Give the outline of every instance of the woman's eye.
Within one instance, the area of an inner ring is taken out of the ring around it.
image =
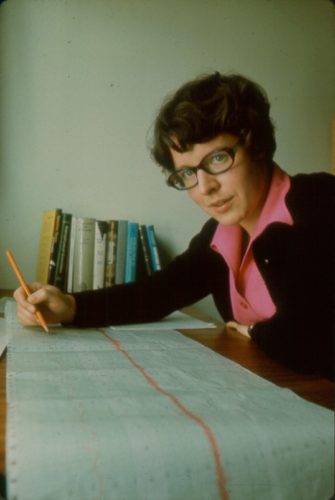
[[[228,160],[229,156],[226,152],[222,152],[214,155],[211,159],[211,163],[217,164],[221,164],[226,162]]]
[[[187,179],[193,176],[194,174],[194,173],[193,169],[189,168],[186,168],[181,171],[183,172],[180,172],[180,176],[181,175],[183,179]]]

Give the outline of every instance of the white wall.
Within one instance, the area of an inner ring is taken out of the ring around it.
[[[14,288],[16,281],[4,257],[5,248],[12,248],[29,281],[34,278],[41,212],[56,206],[76,214],[105,218],[127,218],[155,224],[158,237],[173,253],[182,250],[206,218],[185,195],[166,188],[159,169],[150,161],[147,145],[151,124],[163,97],[185,81],[207,71],[238,71],[256,80],[266,88],[272,101],[278,141],[277,161],[290,172],[326,170],[330,169],[330,123],[335,109],[335,8],[329,0],[63,0],[8,0],[0,5],[0,288]]]

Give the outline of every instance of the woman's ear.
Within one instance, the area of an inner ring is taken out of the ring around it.
[[[244,144],[246,148],[249,152],[253,159],[260,161],[264,160],[266,156],[265,151],[260,151],[255,148],[252,143],[252,132],[250,131],[245,135]]]
[[[247,132],[244,136],[244,144],[248,150],[249,149],[250,149],[252,143],[251,139],[252,135],[251,131]]]

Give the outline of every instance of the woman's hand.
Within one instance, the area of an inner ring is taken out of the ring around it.
[[[39,323],[35,314],[37,306],[43,315],[47,323],[53,323],[70,322],[75,316],[76,305],[74,297],[70,295],[62,293],[59,289],[51,285],[44,285],[36,282],[29,285],[31,294],[28,298],[21,287],[16,289],[13,295],[17,303],[17,317],[20,323],[25,326],[31,326],[38,325]]]
[[[234,329],[243,335],[249,338],[250,338],[250,335],[248,331],[250,325],[244,325],[239,323],[235,321],[230,321],[226,323],[226,327]]]

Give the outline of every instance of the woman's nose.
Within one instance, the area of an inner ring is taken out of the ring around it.
[[[198,185],[198,189],[201,194],[207,194],[216,190],[220,187],[220,184],[216,176],[213,175],[208,173],[201,169],[200,168],[197,172]]]

